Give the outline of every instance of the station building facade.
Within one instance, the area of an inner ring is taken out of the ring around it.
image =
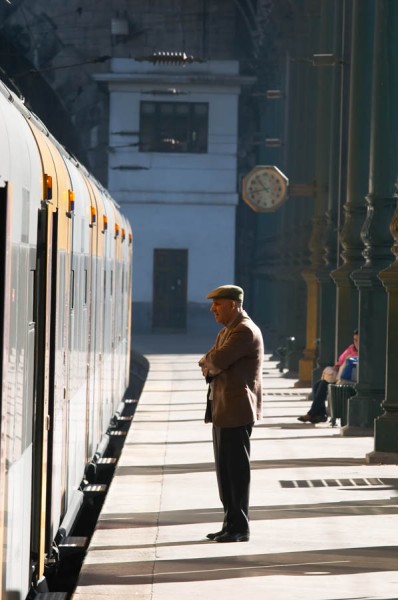
[[[237,187],[238,116],[239,96],[243,85],[251,83],[253,79],[239,75],[239,62],[231,60],[209,61],[185,65],[153,64],[130,59],[112,59],[110,72],[96,75],[97,80],[105,83],[109,91],[109,148],[108,187],[130,220],[134,231],[134,327],[136,332],[165,331],[196,331],[208,326],[209,319],[206,292],[220,284],[235,282],[235,247],[236,209],[239,198]]]

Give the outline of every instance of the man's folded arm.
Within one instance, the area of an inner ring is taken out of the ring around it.
[[[221,371],[227,369],[232,364],[249,353],[253,351],[253,333],[250,329],[246,328],[242,330],[236,330],[232,332],[225,343],[220,348],[216,349],[214,348],[205,355],[206,363],[210,370],[217,370]]]

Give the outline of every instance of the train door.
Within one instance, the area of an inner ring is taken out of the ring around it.
[[[35,302],[35,314],[37,330],[35,353],[36,395],[34,406],[33,459],[33,475],[32,494],[34,503],[32,530],[32,556],[37,558],[37,575],[42,575],[44,571],[44,556],[50,554],[54,535],[54,510],[53,490],[55,485],[65,487],[64,479],[65,475],[64,469],[58,469],[65,462],[63,460],[54,468],[55,445],[65,446],[64,433],[56,430],[54,425],[56,406],[56,369],[55,364],[59,343],[57,339],[57,315],[60,320],[57,308],[58,256],[58,212],[45,205],[39,210]],[[58,481],[54,483],[54,473],[57,473]]]
[[[188,251],[185,249],[154,249],[153,310],[152,324],[155,331],[183,331],[186,327],[187,295],[187,279]]]
[[[44,515],[47,502],[48,482],[48,451],[49,409],[48,397],[49,377],[49,370],[47,346],[48,342],[47,332],[49,327],[50,303],[50,291],[48,287],[48,271],[51,270],[52,256],[47,240],[52,238],[52,230],[53,226],[52,213],[48,211],[48,207],[44,205],[38,212],[37,256],[34,307],[34,318],[36,322],[35,365],[35,388],[36,394],[34,400],[32,476],[32,509],[31,548],[32,566],[36,580],[44,573],[44,560],[46,541]]]
[[[51,317],[50,322],[49,355],[50,359],[49,366],[48,418],[49,422],[48,435],[47,458],[47,486],[46,509],[46,548],[50,548],[53,537],[52,527],[53,511],[53,499],[54,473],[57,472],[59,480],[58,483],[62,485],[64,490],[64,472],[54,468],[53,462],[55,454],[54,450],[54,446],[59,444],[59,440],[63,441],[63,432],[56,431],[55,426],[55,413],[56,409],[55,404],[56,401],[55,392],[57,384],[56,379],[56,369],[55,362],[58,350],[57,345],[57,340],[56,319],[59,319],[57,308],[57,295],[60,291],[57,289],[58,273],[57,275],[58,263],[57,259],[58,253],[58,244],[57,240],[58,226],[58,212],[52,212],[50,216],[52,220],[51,269],[50,283],[51,287],[50,313]],[[64,465],[62,459],[57,465]]]
[[[92,456],[95,451],[95,442],[99,439],[100,405],[99,398],[96,392],[96,375],[95,345],[96,339],[95,335],[97,312],[97,287],[98,269],[97,246],[97,229],[91,226],[90,231],[90,253],[89,276],[89,353],[88,361],[89,367],[89,382],[90,416],[89,428],[90,434],[90,439],[87,438],[88,445],[87,450],[87,456]],[[95,203],[93,197],[91,202]]]
[[[100,403],[96,388],[96,361],[95,346],[96,340],[97,296],[98,263],[97,250],[97,206],[94,192],[89,184],[90,208],[89,247],[89,256],[86,266],[87,288],[88,321],[87,374],[87,423],[89,434],[86,438],[86,459],[94,455],[96,443],[99,439]]]
[[[37,407],[44,412],[36,421],[36,434],[34,464],[35,474],[41,469],[42,489],[38,490],[38,482],[34,482],[36,496],[38,520],[36,536],[33,544],[39,553],[39,575],[43,575],[44,555],[52,555],[52,543],[66,509],[68,425],[69,397],[67,385],[68,359],[66,350],[68,345],[69,307],[71,220],[68,216],[71,185],[69,174],[61,154],[48,136],[36,126],[34,122],[29,122],[40,153],[43,178],[43,199],[40,212],[40,228],[39,233],[40,255],[38,259],[37,310],[38,348],[37,357],[38,396]],[[40,449],[40,435],[42,440],[42,449]]]

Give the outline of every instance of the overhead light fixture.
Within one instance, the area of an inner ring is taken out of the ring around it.
[[[146,95],[167,95],[171,96],[182,95],[188,95],[191,93],[185,91],[179,90],[175,88],[169,88],[163,90],[159,89],[149,90],[143,90],[142,89],[141,94]]]
[[[173,138],[163,138],[161,141],[166,144],[173,147],[181,145],[182,142],[180,140]]]
[[[146,61],[150,62],[154,64],[160,64],[181,65],[190,64],[196,62],[207,62],[203,59],[196,58],[192,55],[188,55],[184,52],[156,52],[150,55],[137,57],[136,56],[135,60],[140,61]]]

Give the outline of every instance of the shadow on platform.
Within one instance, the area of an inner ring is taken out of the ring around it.
[[[186,334],[188,333],[175,334],[133,334],[132,339],[132,349],[137,352],[144,355],[151,354],[158,354],[162,355],[167,354],[204,354],[213,346],[217,333],[210,332],[204,334],[200,333]]]

